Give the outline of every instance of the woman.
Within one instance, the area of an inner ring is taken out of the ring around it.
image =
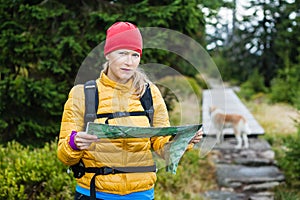
[[[154,199],[154,186],[156,179],[156,173],[152,166],[156,166],[152,157],[151,148],[162,157],[164,156],[164,147],[170,140],[169,136],[163,137],[141,138],[113,139],[97,139],[95,135],[90,135],[84,132],[84,114],[85,106],[83,85],[76,85],[70,92],[69,97],[65,105],[62,121],[58,146],[58,158],[65,164],[71,166],[81,161],[87,167],[92,167],[96,168],[105,167],[121,167],[129,168],[131,172],[125,173],[118,173],[100,174],[94,177],[95,181],[96,195],[96,199]],[[142,53],[142,37],[138,28],[133,24],[126,22],[117,22],[110,27],[107,31],[106,41],[104,49],[105,58],[108,60],[104,65],[104,69],[96,81],[99,93],[99,99],[98,114],[105,113],[144,111],[139,99],[144,93],[147,83],[150,83],[150,87],[152,95],[154,111],[153,122],[153,127],[161,127],[170,126],[167,109],[163,99],[157,87],[152,83],[148,79],[138,68]],[[149,127],[150,125],[147,116],[127,116],[127,117],[108,119],[109,124],[114,125],[119,125]],[[75,199],[89,199],[92,179],[94,174],[90,173],[86,173],[83,177],[77,179]],[[198,131],[190,143],[196,143],[200,141],[202,137],[202,131]],[[94,120],[99,123],[104,123],[107,118],[101,118]]]

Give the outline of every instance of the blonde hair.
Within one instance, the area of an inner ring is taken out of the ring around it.
[[[150,84],[151,82],[148,77],[145,73],[144,70],[138,67],[134,72],[132,79],[133,79],[132,88],[135,94],[140,98],[143,94],[144,93],[146,88],[146,84],[148,83]],[[104,73],[107,74],[109,66],[109,64],[107,61],[103,66],[104,69],[103,70]]]

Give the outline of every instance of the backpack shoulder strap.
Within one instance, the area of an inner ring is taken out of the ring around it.
[[[92,122],[97,118],[98,100],[98,92],[97,85],[95,80],[89,80],[91,81],[87,81],[84,85],[85,103],[85,113],[84,117],[85,129],[88,122]]]
[[[97,115],[98,103],[99,105],[98,92],[97,85],[95,80],[89,80],[91,81],[87,81],[84,85],[85,101],[85,113],[84,117],[85,129],[88,122],[93,122],[96,118],[107,117],[109,117],[106,115],[112,115],[112,113],[100,114]],[[145,91],[143,95],[140,99],[143,108],[146,115],[147,116],[151,126],[153,126],[153,120],[154,112],[152,95],[149,82],[147,83]],[[134,112],[131,114],[134,115]]]
[[[145,112],[146,112],[146,115],[148,118],[151,126],[153,126],[153,119],[154,113],[153,102],[151,90],[150,85],[151,84],[147,83],[145,91],[143,95],[140,99],[140,100]]]

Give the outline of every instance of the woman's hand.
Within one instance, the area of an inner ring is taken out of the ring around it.
[[[203,137],[203,132],[202,128],[198,130],[195,135],[191,140],[189,143],[191,143],[195,144],[200,142]]]
[[[78,149],[82,150],[87,149],[88,149],[91,144],[91,143],[96,142],[100,141],[99,140],[96,135],[87,134],[86,132],[77,132],[76,137],[75,135],[74,141]]]

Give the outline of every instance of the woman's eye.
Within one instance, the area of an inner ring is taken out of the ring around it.
[[[139,54],[133,54],[134,57],[138,58],[139,56]]]

